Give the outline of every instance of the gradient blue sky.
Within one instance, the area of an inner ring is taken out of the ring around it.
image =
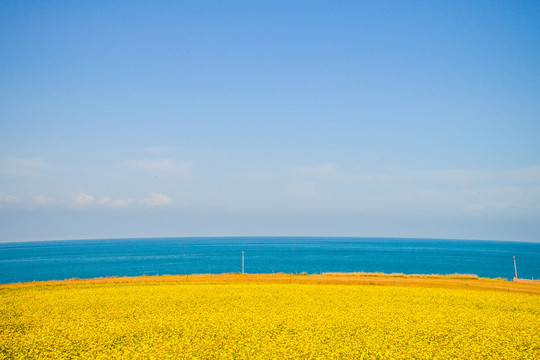
[[[269,235],[422,237],[540,241],[540,1],[149,1],[1,1],[0,10],[0,241],[147,236],[212,236]]]

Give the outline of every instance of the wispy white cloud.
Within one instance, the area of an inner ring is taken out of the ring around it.
[[[52,167],[52,164],[43,159],[37,158],[20,158],[9,157],[0,159],[0,175],[15,177],[35,177],[44,175],[44,172]]]
[[[377,184],[393,182],[401,184],[405,182],[413,182],[418,184],[429,182],[433,184],[463,186],[468,186],[476,184],[495,185],[512,185],[521,184],[525,185],[540,184],[540,166],[533,166],[521,168],[507,169],[455,169],[433,170],[413,170],[402,168],[388,167],[378,171],[370,172],[352,172],[344,170],[332,163],[326,163],[318,165],[305,167],[299,167],[292,170],[290,174],[297,177],[319,181],[346,183],[372,183]]]
[[[73,197],[73,199],[76,205],[84,206],[89,205],[91,205],[95,203],[95,199],[93,196],[83,193],[81,193]]]
[[[144,148],[144,151],[151,154],[165,153],[170,151],[171,149],[170,147],[158,146],[150,146]]]
[[[519,184],[540,184],[540,166],[530,166],[530,167],[507,169],[500,169],[496,170],[490,169],[486,170],[472,169],[442,170],[420,172],[417,176],[426,176],[442,182],[451,183],[459,185],[468,185],[485,182],[492,183]]]
[[[135,201],[132,199],[112,199],[108,197],[101,196],[100,198],[96,200],[96,204],[108,207],[115,208],[122,208],[127,207],[133,203]]]
[[[338,175],[338,169],[336,165],[332,163],[327,163],[313,166],[301,167],[293,170],[294,174],[302,177],[319,179],[323,178],[324,179],[334,176]]]
[[[85,193],[81,193],[73,197],[73,204],[77,207],[96,206],[100,207],[119,208],[125,208],[136,202],[132,199],[114,199],[109,197],[103,196],[96,197]]]
[[[281,199],[279,206],[286,210],[308,212],[325,210],[323,211],[334,211],[339,204],[339,199],[337,198],[335,193],[323,190],[316,181],[303,181],[290,184],[285,188],[280,197]]]
[[[1,195],[0,193],[0,203],[13,204],[19,203],[20,201],[21,200],[17,197],[12,195]]]
[[[33,210],[36,206],[43,207],[47,207],[51,206],[58,207],[64,207],[81,210],[87,208],[110,208],[117,209],[140,205],[149,206],[156,206],[169,205],[173,203],[171,198],[160,193],[152,192],[148,196],[137,198],[113,198],[105,196],[96,196],[85,193],[80,193],[69,198],[53,198],[42,194],[34,196],[30,198],[22,198],[0,194],[0,205],[8,206],[13,205],[21,205]]]
[[[137,160],[131,160],[125,161],[124,165],[131,170],[138,171],[154,173],[166,173],[176,175],[184,176],[189,174],[194,166],[196,162],[178,162],[172,159],[139,159]]]
[[[32,202],[39,205],[49,205],[56,204],[56,202],[53,198],[47,197],[43,195],[39,195],[32,197]]]
[[[251,180],[262,181],[272,181],[279,180],[280,176],[277,174],[271,171],[265,170],[262,171],[254,172],[247,174],[247,178]]]
[[[459,185],[465,185],[470,184],[474,182],[480,181],[484,181],[493,175],[490,171],[475,170],[454,169],[450,170],[438,170],[421,172],[414,175],[418,177],[422,176],[438,181],[445,183],[449,183]]]
[[[252,188],[247,187],[242,193],[249,193],[249,197],[239,193],[237,202],[242,203],[244,208],[256,210],[273,210],[337,211],[385,214],[404,214],[413,212],[417,214],[447,214],[444,216],[466,216],[470,214],[491,214],[512,213],[526,209],[538,214],[540,207],[540,166],[535,166],[512,169],[479,169],[413,170],[405,168],[390,167],[370,172],[357,172],[344,170],[333,163],[326,163],[318,165],[294,168],[278,172],[260,172],[258,176],[248,175]],[[229,196],[222,199],[229,199],[235,197]]]
[[[172,204],[172,199],[165,195],[158,193],[152,192],[146,197],[142,199],[142,202],[148,205],[153,206],[159,206],[168,205]]]
[[[399,182],[412,180],[414,176],[411,172],[403,169],[389,167],[376,172],[357,173],[345,170],[333,163],[325,163],[323,164],[295,168],[290,171],[289,174],[295,177],[314,180],[341,183],[356,183],[383,182],[387,183],[392,182]]]
[[[487,212],[493,210],[497,211],[518,210],[518,209],[536,211],[540,210],[540,186],[527,187],[517,186],[502,186],[483,189],[481,191],[463,190],[452,193],[453,197],[457,200],[464,209],[470,211]]]
[[[506,176],[513,180],[525,183],[529,183],[540,184],[540,166],[529,166],[531,167],[521,168],[506,171]]]

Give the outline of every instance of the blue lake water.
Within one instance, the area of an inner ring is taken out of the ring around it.
[[[286,273],[359,272],[375,272],[417,274],[476,274],[481,277],[502,278],[511,279],[514,275],[513,255],[517,260],[518,277],[540,279],[540,243],[458,240],[379,238],[322,238],[278,237],[231,237],[227,238],[178,238],[114,239],[11,243],[0,243],[0,283],[6,283],[77,278],[177,274],[224,273],[241,272],[243,250],[245,254],[245,273],[263,273],[282,272]]]

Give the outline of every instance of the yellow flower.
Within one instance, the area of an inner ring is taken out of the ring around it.
[[[266,284],[145,282],[141,283],[104,283],[4,288],[0,289],[0,358],[5,359],[411,359],[540,359],[540,296],[499,292],[389,286],[315,285],[303,284]]]

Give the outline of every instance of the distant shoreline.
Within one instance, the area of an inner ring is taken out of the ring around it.
[[[419,287],[493,291],[504,292],[516,292],[540,296],[540,282],[531,280],[527,281],[511,281],[504,279],[481,278],[475,275],[467,274],[435,275],[437,274],[425,275],[417,274],[413,275],[376,273],[357,273],[289,274],[284,273],[266,274],[253,274],[225,273],[223,274],[201,274],[167,275],[124,277],[110,277],[86,279],[73,279],[0,284],[0,288],[11,288],[95,284],[112,284],[155,283],[165,282],[182,283],[249,283],[256,284],[261,283],[321,285],[397,286],[406,287]]]

